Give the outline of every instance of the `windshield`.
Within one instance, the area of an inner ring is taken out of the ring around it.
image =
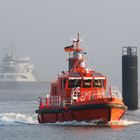
[[[68,85],[69,88],[80,87],[81,87],[81,79],[74,79],[72,80],[73,79],[69,80]]]
[[[100,79],[96,79],[98,80],[94,80],[93,85],[94,87],[98,87],[103,88],[104,86],[104,80]]]
[[[91,79],[87,79],[83,81],[83,88],[90,88],[91,86]]]

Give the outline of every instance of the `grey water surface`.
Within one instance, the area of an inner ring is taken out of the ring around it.
[[[38,107],[38,103],[37,98],[40,94],[44,95],[47,93],[39,93],[31,92],[23,94],[25,92],[24,91],[17,93],[19,92],[12,92],[14,93],[7,91],[9,92],[0,93],[0,140],[55,140],[90,140],[94,139],[99,140],[134,140],[138,140],[140,136],[140,110],[132,111],[127,111],[126,115],[125,116],[120,122],[115,122],[117,123],[113,126],[107,125],[98,125],[93,122],[88,123],[86,122],[76,122],[76,121],[52,124],[38,124],[37,117],[35,113],[35,109]],[[21,94],[21,96],[18,95]]]

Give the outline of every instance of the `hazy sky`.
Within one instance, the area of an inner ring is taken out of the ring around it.
[[[68,0],[4,0],[0,0],[0,49],[4,48],[9,47],[11,42],[14,42],[16,47],[19,52],[27,53],[31,58],[36,70],[43,79],[50,80],[54,80],[57,75],[60,71],[65,70],[67,66],[66,59],[68,55],[63,51],[63,48],[68,45],[71,45],[71,40],[69,39],[75,38],[76,34],[79,32],[82,39],[81,46],[86,48],[88,54],[87,56],[88,66],[106,75],[110,79],[110,83],[119,87],[121,87],[121,64],[122,46],[138,46],[138,55],[140,55],[140,48],[139,50],[140,42],[140,0]],[[139,64],[140,67],[140,61]]]

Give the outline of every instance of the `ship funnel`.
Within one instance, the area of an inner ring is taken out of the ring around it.
[[[134,110],[138,109],[138,71],[137,54],[137,47],[133,47],[127,46],[129,47],[123,47],[122,50],[122,91],[124,103],[127,105],[129,111],[130,110]]]

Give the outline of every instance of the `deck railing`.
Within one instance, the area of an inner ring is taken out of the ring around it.
[[[48,96],[41,98],[43,97],[39,97],[40,107],[40,108],[51,107],[55,107],[68,106],[72,104],[72,103],[84,101],[91,100],[97,99],[110,98],[114,98],[121,99],[122,101],[122,96],[119,90],[117,89],[119,88],[114,87],[110,87],[109,90],[109,94],[107,95],[105,90],[104,89],[98,90],[84,91],[80,91],[80,88],[78,87],[73,89],[72,89],[71,93],[71,97],[69,98],[62,99],[61,96],[52,96],[46,95]]]
[[[75,88],[74,88],[71,93],[72,104],[74,102],[89,100],[97,99],[102,98],[115,98],[122,99],[122,95],[119,90],[118,88],[114,87],[110,87],[109,90],[109,94],[107,94],[107,92],[103,89],[97,90],[85,91],[81,91],[79,87]]]
[[[109,89],[109,90],[110,97],[119,98],[117,99],[122,99],[122,95],[118,88],[116,87],[112,87],[112,85]]]
[[[44,97],[39,97],[40,108],[51,107],[60,107],[62,105],[61,102],[61,96],[48,96]]]

